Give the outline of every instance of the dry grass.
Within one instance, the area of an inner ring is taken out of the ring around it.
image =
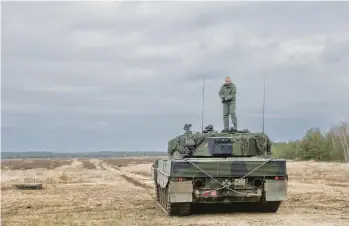
[[[60,167],[64,165],[70,165],[72,162],[72,160],[58,159],[37,159],[19,160],[15,159],[17,160],[2,160],[1,163],[1,169],[18,170],[24,170],[41,168],[46,169],[56,169],[54,168]]]
[[[47,180],[51,180],[55,182],[45,182],[43,190],[34,191],[18,190],[11,188],[2,190],[2,216],[1,221],[3,225],[245,225],[286,225],[295,226],[318,225],[322,226],[339,225],[349,225],[349,177],[346,177],[349,172],[349,166],[344,164],[307,162],[288,162],[288,170],[290,175],[289,188],[289,199],[283,203],[278,214],[239,213],[222,213],[194,215],[182,218],[174,217],[167,217],[157,206],[154,200],[154,194],[153,183],[150,177],[150,168],[154,158],[132,158],[122,159],[110,159],[74,160],[70,165],[58,168],[21,170],[3,170],[1,183],[5,186],[14,182],[20,177],[30,180],[39,174],[44,174]],[[86,168],[84,160],[88,166]],[[95,168],[90,164],[95,164]]]
[[[131,157],[127,158],[112,158],[102,159],[106,164],[118,167],[123,167],[131,165],[144,164],[149,164],[154,162],[159,157],[146,157],[148,158],[142,157]]]
[[[295,162],[291,165],[298,166],[288,170],[291,172],[290,176],[290,180],[294,180],[301,181],[307,183],[323,183],[332,185],[338,182],[340,183],[345,182],[349,182],[349,164],[331,163],[318,163],[314,161],[307,162]]]
[[[97,168],[96,165],[89,160],[85,160],[79,159],[80,162],[82,162],[83,168],[88,169],[95,169]]]

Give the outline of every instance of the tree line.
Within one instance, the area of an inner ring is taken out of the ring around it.
[[[273,143],[272,148],[273,157],[278,158],[283,158],[295,160],[305,160],[326,161],[349,162],[349,125],[347,122],[343,122],[337,125],[333,125],[329,131],[323,133],[317,128],[310,128],[301,139],[293,141]],[[101,152],[79,153],[64,153],[42,152],[1,152],[1,159],[26,158],[65,158],[88,157],[124,157],[147,156],[166,156],[167,152],[148,152],[135,151],[131,152]]]
[[[317,128],[312,128],[308,130],[302,138],[298,140],[280,143],[273,143],[272,152],[274,157],[290,159],[295,160],[305,160],[326,161],[349,162],[349,125],[347,122],[343,122],[337,125],[333,125],[327,132],[323,133]]]

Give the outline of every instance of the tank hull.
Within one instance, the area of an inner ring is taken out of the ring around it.
[[[268,212],[276,212],[282,201],[287,199],[287,186],[288,176],[286,168],[286,160],[282,159],[267,159],[256,157],[245,157],[235,158],[199,158],[177,159],[158,159],[152,166],[151,170],[152,178],[155,184],[157,202],[162,209],[169,215],[175,215],[179,216],[190,215],[193,205],[198,206],[206,204],[240,204],[244,203],[253,204],[257,211]]]

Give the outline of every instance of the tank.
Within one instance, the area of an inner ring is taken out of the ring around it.
[[[282,201],[287,200],[287,187],[288,177],[285,159],[278,159],[272,158],[271,148],[272,142],[265,133],[253,133],[247,130],[239,130],[231,129],[227,131],[216,132],[211,124],[202,131],[193,133],[190,129],[191,124],[184,124],[184,133],[169,140],[168,145],[168,157],[163,159],[156,159],[151,168],[152,179],[155,183],[156,201],[163,211],[170,216],[183,216],[192,214],[193,206],[212,204],[234,204],[239,205],[247,204],[252,205],[254,210],[262,212],[277,212]]]

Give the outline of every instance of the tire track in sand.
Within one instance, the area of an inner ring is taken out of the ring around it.
[[[149,190],[153,189],[153,186],[149,185],[150,184],[143,183],[136,179],[142,179],[140,178],[134,179],[135,175],[132,174],[127,172],[122,172],[118,167],[107,164],[99,160],[98,163],[97,163],[100,168],[106,171],[111,174],[118,176],[122,178],[126,181],[134,186],[139,187],[144,189]]]
[[[136,186],[141,187],[147,189],[153,189],[153,187],[147,184],[142,183],[136,180],[131,177],[128,176],[124,174],[120,174],[121,178],[122,177],[129,182]]]

